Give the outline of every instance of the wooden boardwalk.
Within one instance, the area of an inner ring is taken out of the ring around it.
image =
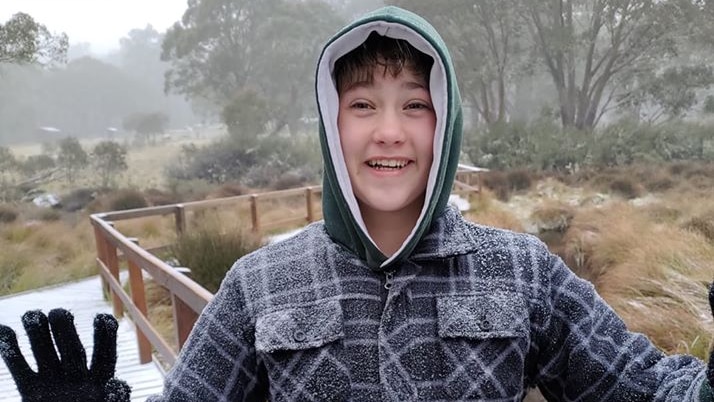
[[[41,309],[46,313],[53,308],[60,307],[66,308],[73,313],[80,338],[87,352],[87,360],[91,360],[93,337],[93,318],[98,313],[113,313],[110,304],[102,298],[99,276],[81,281],[0,298],[0,323],[12,327],[17,333],[20,346],[30,365],[35,369],[36,367],[26,334],[20,320],[23,313],[31,309]],[[134,325],[126,319],[121,319],[118,331],[117,348],[118,358],[116,372],[117,377],[127,382],[132,388],[132,401],[144,401],[149,395],[161,392],[163,381],[163,373],[157,364],[151,363],[140,365]],[[21,402],[20,397],[4,362],[0,358],[0,402]]]

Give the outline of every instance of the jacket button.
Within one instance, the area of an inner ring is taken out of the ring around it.
[[[306,333],[300,330],[297,330],[293,332],[293,339],[297,342],[304,342],[306,339]]]
[[[492,328],[493,327],[491,322],[487,319],[483,319],[480,323],[480,327],[482,331],[490,331]]]

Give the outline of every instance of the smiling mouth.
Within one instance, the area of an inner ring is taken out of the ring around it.
[[[366,162],[367,165],[372,168],[378,170],[398,170],[402,169],[412,162],[410,160],[398,159],[377,159],[375,160],[371,160]]]

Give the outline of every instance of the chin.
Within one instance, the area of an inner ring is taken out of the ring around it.
[[[414,203],[420,198],[418,197],[398,196],[390,194],[386,194],[378,197],[365,197],[362,203],[371,209],[376,212],[389,213],[397,213],[411,209],[415,207]],[[419,204],[419,209],[421,209],[421,201]]]

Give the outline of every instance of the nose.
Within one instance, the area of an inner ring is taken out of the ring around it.
[[[391,111],[386,111],[381,114],[374,131],[374,141],[380,144],[388,145],[399,144],[403,143],[405,140],[405,135],[402,123],[398,114]]]

